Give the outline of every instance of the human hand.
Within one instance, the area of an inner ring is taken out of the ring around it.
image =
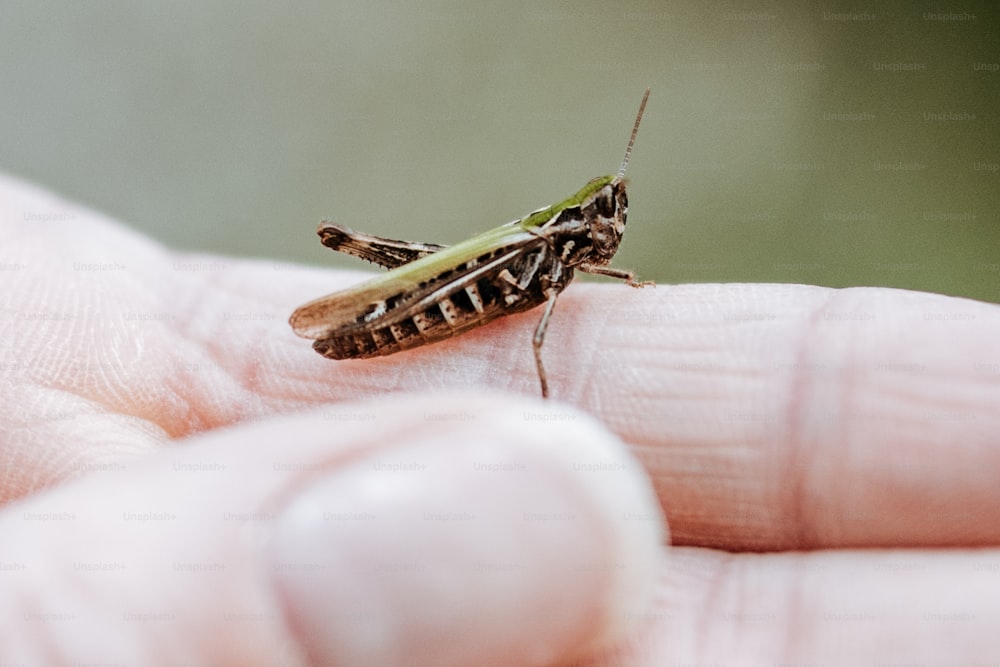
[[[578,407],[480,393],[473,386],[537,392],[529,335],[538,313],[517,315],[445,343],[374,361],[328,363],[290,333],[284,318],[299,303],[347,284],[357,276],[267,263],[172,254],[131,232],[13,181],[0,184],[0,265],[4,266],[3,431],[5,513],[0,514],[0,562],[7,564],[4,627],[19,631],[0,646],[5,661],[260,664],[307,659],[324,664],[559,664],[625,636],[587,664],[838,662],[983,659],[991,654],[999,562],[994,551],[927,551],[927,547],[994,547],[999,539],[996,438],[1000,400],[997,307],[934,295],[881,289],[839,290],[789,285],[693,285],[634,292],[615,286],[574,285],[560,298],[544,350],[554,395]],[[674,546],[660,560],[660,505],[671,522]],[[652,480],[655,496],[616,439],[624,440]],[[582,414],[596,415],[618,438],[611,437]],[[430,390],[465,386],[464,394],[433,394]],[[53,212],[73,216],[53,223],[40,220]]]

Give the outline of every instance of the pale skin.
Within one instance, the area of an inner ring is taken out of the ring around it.
[[[997,656],[1000,578],[1000,307],[938,295],[877,288],[840,290],[794,285],[678,285],[636,291],[619,284],[569,286],[552,315],[544,352],[553,401],[539,400],[531,340],[539,310],[505,319],[454,340],[381,359],[340,363],[322,359],[285,324],[289,312],[303,301],[357,281],[361,274],[173,253],[122,225],[12,179],[0,179],[1,324],[0,521],[0,663],[268,664],[564,664],[585,654],[587,665],[985,664]],[[302,243],[315,242],[307,221]]]

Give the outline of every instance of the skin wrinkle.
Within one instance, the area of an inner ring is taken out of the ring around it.
[[[857,404],[860,382],[858,364],[848,360],[860,358],[854,354],[859,348],[859,331],[851,330],[845,338],[847,343],[841,351],[841,357],[833,360],[839,368],[835,376],[839,385],[836,419],[825,420],[829,425],[823,427],[829,430],[836,426],[836,434],[825,438],[825,447],[817,450],[823,457],[823,464],[828,471],[825,480],[850,479],[850,471],[853,466],[855,447],[858,438],[850,432],[858,415]],[[836,510],[843,509],[843,504],[828,499],[836,496],[827,482],[821,489],[824,494],[823,503],[829,503],[834,512],[827,512],[823,518],[817,518],[812,511],[808,525],[819,528],[812,531],[810,545],[825,545],[830,542],[829,535],[843,533],[843,512]],[[839,292],[840,300],[851,301],[843,296],[847,292]],[[823,506],[818,503],[813,505],[814,510]]]
[[[182,388],[191,386],[182,376],[188,372],[182,368],[176,370],[168,375],[162,385],[167,390],[183,404],[187,407],[183,414],[176,414],[177,419],[170,423],[159,423],[158,425],[172,438],[184,437],[224,425],[209,417],[209,411],[199,401],[193,400]]]
[[[222,425],[219,420],[210,418],[211,404],[203,403],[198,395],[192,396],[190,387],[197,386],[197,382],[191,382],[191,371],[186,368],[185,362],[181,361],[186,352],[172,347],[167,353],[181,364],[174,363],[163,369],[158,382],[161,391],[165,391],[176,400],[171,402],[161,395],[158,404],[172,403],[175,407],[166,414],[159,415],[161,419],[150,418],[173,438],[183,437]],[[176,409],[183,405],[183,410]]]
[[[718,559],[713,568],[713,573],[709,583],[705,584],[701,598],[701,611],[694,622],[694,626],[697,630],[696,635],[701,638],[700,646],[697,646],[695,654],[699,663],[706,656],[712,655],[711,644],[715,639],[711,630],[723,612],[724,595],[729,577],[728,573],[740,563],[735,554],[725,552],[721,552]]]
[[[803,574],[806,562],[802,560],[795,560],[795,574],[790,576],[786,599],[788,601],[783,610],[786,618],[786,630],[784,641],[777,643],[783,647],[783,660],[778,660],[792,664],[800,653],[808,654],[806,643],[808,625],[804,621],[804,611],[807,607],[804,601],[805,593],[803,585]]]
[[[806,447],[804,431],[807,425],[807,413],[810,406],[807,396],[811,394],[809,387],[810,374],[807,369],[813,368],[809,362],[814,356],[815,332],[822,327],[823,317],[838,300],[841,292],[829,291],[822,304],[811,313],[805,326],[800,329],[801,336],[798,342],[786,415],[788,436],[786,445],[785,478],[788,484],[788,492],[784,494],[787,504],[782,513],[790,518],[793,532],[785,538],[797,545],[810,544],[807,526],[812,525],[806,520],[805,509],[809,495],[806,491]],[[780,479],[776,478],[774,483],[780,483]]]
[[[102,399],[97,404],[106,412],[144,419],[168,432],[173,438],[188,433],[190,429],[179,429],[163,418],[163,406],[170,403],[159,394],[163,386],[170,387],[172,392],[187,408],[186,412],[197,412],[196,407],[184,393],[174,390],[168,378],[148,395],[143,391],[137,392],[134,387],[130,388],[127,383],[131,378],[115,378],[102,375],[102,381],[98,384],[105,389],[98,394]],[[163,305],[164,300],[158,290],[142,289],[141,298],[137,301],[141,308],[145,306],[145,302],[152,301]],[[65,381],[59,381],[61,389],[82,399],[81,391],[90,389],[71,386]],[[133,337],[137,345],[146,345],[149,341],[144,339],[145,333]],[[155,337],[161,332],[170,334],[173,329],[169,326],[148,335]],[[150,387],[155,380],[147,377],[143,389]],[[155,414],[150,410],[155,407]]]
[[[743,642],[738,648],[744,656],[760,654],[768,655],[770,664],[795,664],[808,656],[809,623],[803,613],[810,608],[802,603],[804,590],[801,584],[807,563],[794,554],[787,557],[773,554],[747,554],[729,553],[700,548],[683,548],[686,557],[695,554],[708,559],[699,562],[712,564],[712,575],[697,582],[696,590],[703,592],[696,604],[686,603],[686,607],[696,609],[693,624],[697,639],[684,662],[715,664],[731,656],[724,647],[728,641]],[[773,631],[770,639],[744,632],[750,624],[744,619],[762,613],[755,596],[761,587],[773,588],[776,584],[785,589],[777,599],[788,602],[769,606],[778,621],[783,621],[779,629]],[[673,605],[678,614],[683,614],[682,608]],[[793,574],[774,576],[793,569]],[[768,645],[776,648],[773,653],[767,651]]]
[[[270,383],[261,381],[263,364],[262,359],[269,355],[259,338],[252,338],[248,344],[246,338],[241,337],[236,341],[245,352],[234,360],[229,348],[234,343],[231,337],[212,332],[201,335],[193,322],[218,320],[216,304],[224,295],[233,295],[241,300],[252,298],[257,302],[269,305],[256,294],[248,294],[228,288],[230,283],[222,273],[212,274],[204,285],[192,282],[190,278],[184,280],[184,288],[195,293],[182,310],[186,317],[180,318],[180,324],[175,328],[180,337],[187,340],[195,347],[201,349],[215,368],[236,386],[241,388],[241,397],[280,396],[279,392],[268,390]],[[187,431],[178,435],[187,435],[217,427],[236,423],[247,416],[242,410],[247,404],[245,400],[231,401],[227,406],[217,406],[218,414],[213,418],[204,410],[198,410],[189,397],[187,401],[189,413],[197,416],[196,426],[186,420]],[[177,261],[184,261],[180,255]]]

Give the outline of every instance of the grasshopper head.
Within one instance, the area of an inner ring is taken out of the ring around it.
[[[590,234],[592,245],[592,252],[588,260],[595,264],[608,264],[616,252],[625,229],[628,206],[625,180],[616,176],[609,182],[594,193],[592,199],[582,207]]]
[[[608,264],[616,252],[624,232],[628,209],[628,202],[624,177],[628,165],[638,129],[650,92],[648,87],[642,99],[634,123],[631,135],[617,176],[593,180],[590,185],[599,186],[582,209],[589,227],[592,246],[592,252],[589,261],[594,264],[603,265]]]

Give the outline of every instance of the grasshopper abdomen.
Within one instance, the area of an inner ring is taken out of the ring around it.
[[[334,359],[361,359],[382,356],[447,339],[506,315],[531,309],[546,301],[542,283],[556,260],[542,242],[535,251],[522,253],[516,260],[500,268],[496,268],[459,289],[448,289],[447,283],[439,292],[422,299],[420,305],[403,302],[373,304],[370,312],[359,317],[358,327],[331,331],[329,335],[313,342],[314,349],[324,356]],[[393,318],[388,316],[389,311],[399,311]],[[558,286],[560,292],[568,280]]]

